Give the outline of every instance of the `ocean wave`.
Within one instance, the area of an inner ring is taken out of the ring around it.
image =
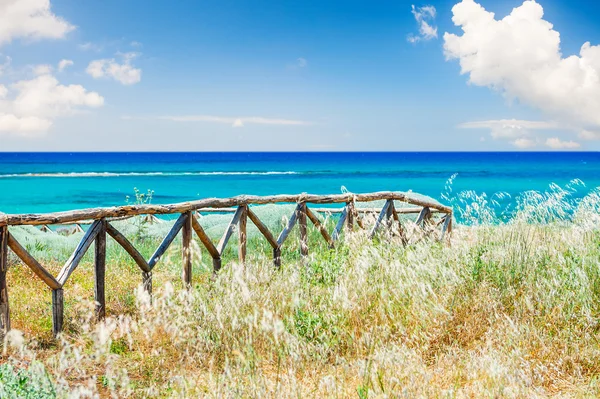
[[[298,174],[298,172],[290,171],[210,171],[208,172],[71,172],[67,173],[61,172],[43,173],[26,173],[0,174],[0,178],[18,178],[29,177],[33,178],[37,177],[58,178],[71,178],[94,177],[116,177],[139,176],[188,176],[235,175],[289,175]]]
[[[360,177],[367,178],[403,178],[407,179],[438,178],[448,178],[455,172],[463,178],[508,178],[512,177],[519,178],[525,174],[520,170],[507,171],[475,170],[457,170],[451,173],[445,170],[379,170],[375,171],[367,170],[302,170],[300,171],[203,171],[191,172],[187,171],[145,172],[39,172],[0,174],[0,179],[19,178],[103,178],[126,177],[174,177],[197,176],[269,176],[300,175],[307,178],[325,178],[329,177],[346,178]],[[553,172],[540,170],[536,171],[528,171],[526,176],[534,176],[538,177],[547,176],[553,177]],[[585,170],[579,174],[586,178]]]

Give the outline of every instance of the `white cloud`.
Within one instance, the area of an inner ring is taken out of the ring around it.
[[[509,100],[517,99],[524,103],[542,110],[565,125],[580,129],[600,126],[600,46],[591,46],[589,42],[582,45],[579,56],[563,57],[560,51],[560,36],[551,23],[543,20],[543,7],[534,1],[526,1],[501,20],[496,20],[494,15],[472,0],[464,0],[453,7],[453,22],[463,30],[462,36],[444,33],[444,48],[447,59],[459,59],[462,74],[468,74],[470,83],[479,86],[486,86],[502,92]]]
[[[245,123],[257,124],[272,125],[308,125],[311,123],[307,122],[298,120],[276,119],[260,117],[245,117],[243,118],[238,118]]]
[[[517,148],[522,149],[532,148],[536,146],[537,145],[536,141],[528,138],[519,138],[511,142],[511,144]]]
[[[578,135],[579,138],[585,140],[591,141],[596,140],[600,140],[600,131],[582,130]]]
[[[459,128],[476,129],[490,129],[490,134],[493,139],[516,139],[531,136],[533,130],[554,130],[560,128],[559,125],[554,122],[540,121],[533,121],[510,119],[506,119],[502,120],[493,120],[468,122],[458,125]]]
[[[125,85],[131,85],[140,82],[142,73],[141,69],[135,67],[130,63],[137,57],[138,53],[126,53],[121,55],[123,59],[123,63],[119,63],[114,59],[103,59],[91,61],[86,70],[89,75],[96,79],[103,78],[111,78]]]
[[[82,108],[95,108],[104,105],[104,99],[97,92],[90,92],[80,85],[61,85],[53,75],[46,73],[29,80],[19,81],[11,85],[9,91],[4,85],[0,91],[3,99],[0,103],[0,133],[5,133],[17,135],[30,135],[34,133],[42,133],[49,129],[55,119],[59,117],[71,115],[77,112]]]
[[[74,62],[71,60],[65,59],[63,59],[59,62],[58,67],[58,71],[60,72],[64,71],[67,67],[74,65]]]
[[[30,80],[25,80],[17,82],[11,86],[17,93],[13,103],[15,111],[21,115],[31,115],[43,117],[54,117],[72,114],[78,107],[99,107],[103,105],[105,99],[95,92],[88,92],[82,85],[61,85],[55,77],[49,74],[42,75]]]
[[[50,74],[52,71],[52,66],[48,64],[41,64],[39,65],[33,66],[33,73],[36,75],[41,75]]]
[[[558,138],[556,137],[552,137],[554,138],[548,138],[545,143],[546,145],[547,146],[553,149],[576,149],[582,146],[578,143],[573,141],[562,141]]]
[[[227,124],[231,125],[233,127],[243,127],[248,124],[271,125],[284,125],[291,126],[310,125],[310,122],[300,120],[282,119],[259,117],[225,117],[209,115],[184,115],[180,116],[169,116],[147,117],[140,117],[124,116],[121,118],[130,120],[135,119],[153,119],[168,120],[176,122],[207,122]]]
[[[416,43],[422,40],[427,41],[438,37],[437,30],[437,26],[435,26],[436,10],[434,6],[415,7],[413,4],[411,11],[419,27],[419,32],[417,35],[411,34],[406,39],[411,43]]]
[[[100,52],[103,48],[103,46],[98,45],[91,42],[87,42],[78,45],[78,48],[83,51],[91,51]]]
[[[62,38],[69,32],[76,28],[63,19],[52,13],[50,5],[50,0],[2,0],[0,3],[0,45],[10,42],[16,38],[41,39],[45,38],[58,39]]]
[[[35,136],[51,127],[52,121],[48,119],[35,117],[19,117],[13,114],[8,114],[0,113],[0,135],[3,133],[8,133],[23,136]]]
[[[25,71],[29,76],[33,71],[34,78],[21,80],[7,85],[0,84],[0,135],[32,136],[41,134],[49,129],[56,118],[71,115],[80,111],[84,108],[93,108],[103,106],[104,100],[97,92],[90,92],[80,85],[62,85],[53,74],[53,65],[41,64],[27,67],[9,76],[23,76]],[[8,43],[18,38],[30,40],[49,39],[60,39],[76,27],[51,12],[50,0],[0,0],[0,45]],[[73,64],[71,60],[62,60],[58,65],[59,72]],[[6,56],[6,61],[0,67],[0,75],[10,64],[11,58]]]
[[[135,41],[131,41],[130,44],[130,46],[138,48],[143,47],[143,44],[141,42]]]
[[[94,78],[100,78],[105,76],[105,64],[109,61],[107,60],[96,60],[90,62],[86,70],[87,73]]]

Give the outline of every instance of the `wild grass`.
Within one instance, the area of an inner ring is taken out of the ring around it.
[[[180,249],[175,245],[155,271],[152,303],[140,287],[141,272],[117,247],[110,247],[107,280],[107,320],[97,324],[93,319],[91,258],[84,261],[65,288],[66,330],[57,342],[50,335],[50,292],[23,266],[15,261],[8,272],[13,330],[5,340],[0,371],[0,397],[324,397],[531,398],[564,397],[583,398],[600,396],[600,223],[598,193],[593,192],[573,205],[564,198],[541,196],[544,208],[524,206],[508,223],[475,218],[490,212],[488,205],[462,207],[455,203],[456,213],[470,213],[473,223],[456,226],[450,245],[426,239],[405,247],[396,237],[383,234],[372,242],[362,230],[344,236],[342,246],[328,251],[311,229],[309,261],[300,260],[296,236],[289,239],[281,271],[273,268],[268,245],[257,236],[252,238],[248,252],[251,256],[245,266],[237,264],[234,242],[226,265],[215,279],[210,272],[210,259],[198,247],[194,254],[194,286],[188,291],[180,286]],[[61,267],[58,258],[42,247],[39,254],[54,272]],[[146,256],[155,248],[155,240],[141,237],[136,244]]]

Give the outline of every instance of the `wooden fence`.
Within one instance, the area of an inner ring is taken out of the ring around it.
[[[222,265],[221,257],[233,233],[237,229],[239,240],[238,256],[241,263],[245,262],[247,241],[246,226],[249,218],[272,247],[274,265],[280,268],[282,246],[295,225],[299,226],[301,256],[308,256],[307,220],[311,221],[331,249],[345,228],[354,229],[355,224],[362,229],[367,228],[361,216],[368,212],[379,214],[369,232],[372,238],[382,226],[395,231],[406,244],[408,237],[398,214],[413,213],[418,214],[416,224],[422,226],[441,226],[439,240],[452,231],[452,208],[405,193],[389,192],[377,192],[364,194],[312,195],[241,196],[222,199],[216,198],[166,205],[139,205],[89,209],[43,214],[0,214],[0,333],[10,330],[10,317],[8,291],[6,275],[8,266],[7,256],[9,247],[52,291],[52,311],[53,331],[55,335],[62,331],[64,310],[63,289],[66,282],[77,267],[88,249],[94,243],[95,298],[97,318],[105,317],[105,291],[106,245],[107,235],[113,238],[132,258],[142,271],[142,284],[151,295],[152,289],[152,271],[181,230],[182,238],[182,276],[185,285],[190,286],[192,279],[192,269],[191,244],[194,231],[212,259],[214,272],[218,272]],[[91,223],[77,247],[56,277],[47,271],[14,237],[9,230],[9,226],[35,225],[44,227],[48,225],[82,223]],[[181,214],[149,260],[145,259],[128,239],[109,222],[133,216],[160,214]],[[251,205],[293,203],[298,204],[282,232],[276,237],[253,211]],[[204,231],[195,214],[202,212],[229,212],[235,213],[219,242],[215,244]],[[331,235],[314,212],[340,213],[337,223]],[[386,200],[382,208],[358,208],[355,203]],[[312,205],[335,204],[344,204],[344,208],[308,208]],[[405,202],[415,206],[408,208],[395,208],[394,201]],[[442,215],[435,221],[434,213]]]

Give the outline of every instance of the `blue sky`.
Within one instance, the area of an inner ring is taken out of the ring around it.
[[[249,2],[245,1],[154,1],[2,0],[0,8],[0,38],[1,68],[0,85],[0,150],[91,150],[271,151],[450,150],[600,150],[600,83],[594,80],[600,73],[600,6],[595,2],[539,1],[540,2],[464,0],[459,8],[459,0],[418,3],[401,1],[366,2],[362,1]],[[498,22],[519,7],[518,23]],[[583,43],[592,42],[587,54],[579,56]],[[553,32],[560,32],[560,54],[557,46]],[[458,16],[464,22],[457,27],[451,18]],[[462,75],[461,62],[472,65]],[[495,20],[484,18],[487,12],[495,12]],[[463,27],[471,26],[471,35],[464,33]],[[563,60],[573,54],[578,60]]]

